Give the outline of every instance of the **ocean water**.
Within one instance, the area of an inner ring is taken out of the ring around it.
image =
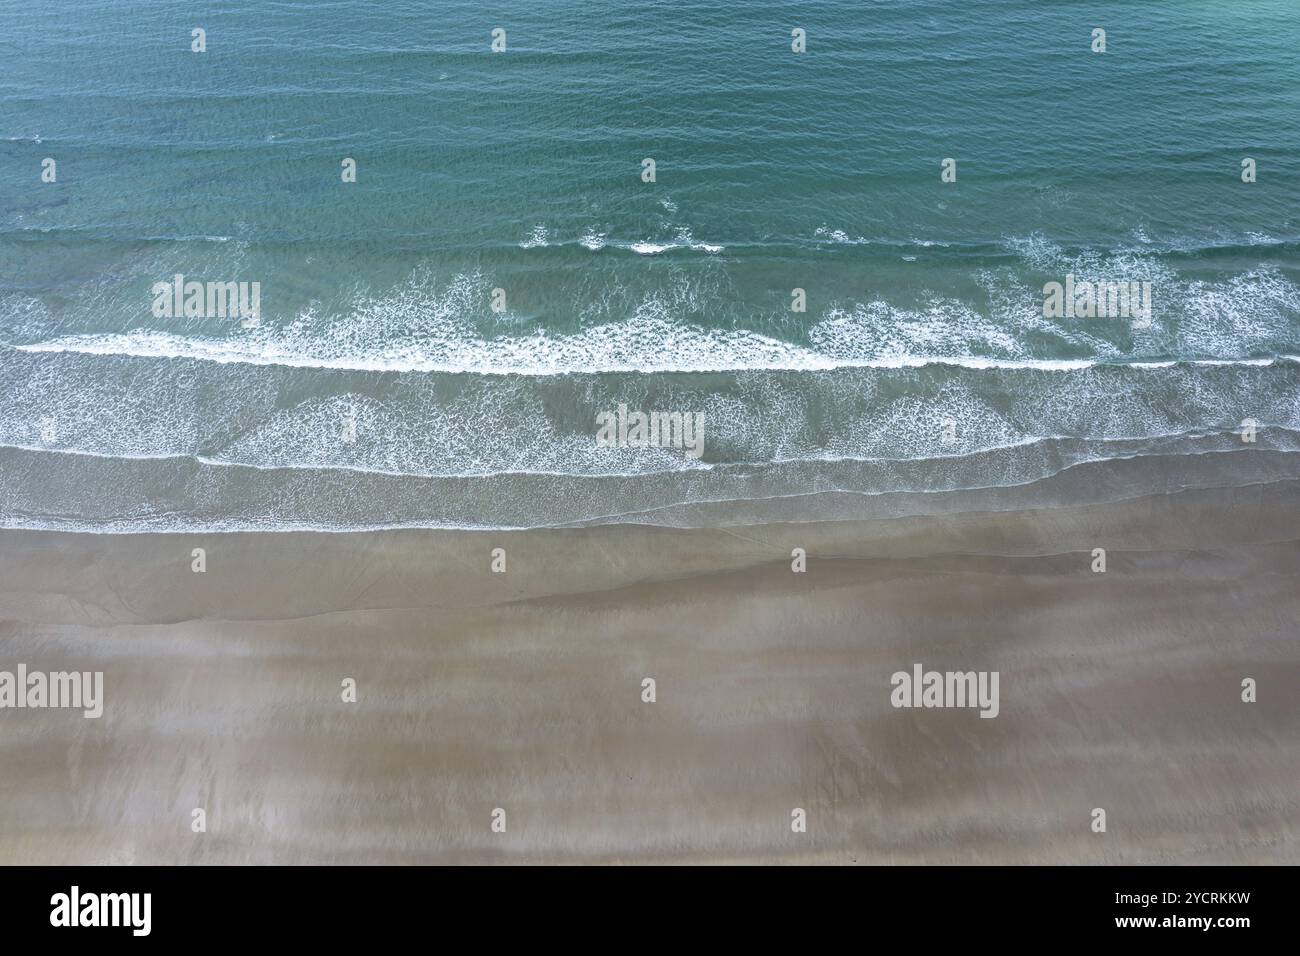
[[[522,527],[592,521],[720,522],[720,502],[781,502],[783,518],[816,517],[811,495],[920,505],[934,493],[1058,480],[1086,462],[1160,456],[1168,484],[1300,474],[1300,12],[1295,0],[1080,3],[1030,0],[764,2],[403,2],[256,0],[218,4],[0,1],[0,434],[0,526],[102,530],[346,528],[389,526]],[[618,408],[705,414],[703,452],[597,444],[595,415]],[[260,283],[259,325],[227,316],[157,317],[152,288],[178,274],[189,280]],[[1151,283],[1151,319],[1044,316],[1044,283],[1083,280]],[[807,31],[807,52],[791,52],[792,29]],[[206,53],[191,52],[192,29],[206,30]],[[1245,419],[1259,423],[1255,443],[1238,437]],[[1096,27],[1106,29],[1106,53],[1090,51]],[[940,180],[944,158],[956,159],[956,182]],[[1257,182],[1242,182],[1244,157],[1257,162]],[[343,158],[356,160],[356,182],[342,181]],[[56,160],[56,182],[41,181],[44,159]],[[506,51],[491,52],[493,29],[505,30]],[[792,289],[805,290],[806,311],[792,311]]]

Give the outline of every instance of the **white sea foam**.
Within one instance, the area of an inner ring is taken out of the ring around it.
[[[657,255],[670,250],[685,249],[712,254],[722,253],[726,247],[720,244],[698,241],[688,227],[679,227],[671,241],[646,241],[627,243],[614,243],[614,245],[626,248],[641,255]]]
[[[755,465],[784,461],[909,461],[942,459],[1054,437],[1107,441],[1151,438],[1196,428],[1227,433],[1250,411],[1265,425],[1300,426],[1300,403],[1295,374],[1269,375],[1255,359],[1231,364],[1227,374],[1204,374],[1197,365],[1005,367],[987,365],[990,376],[915,375],[900,363],[884,371],[740,371],[726,383],[694,378],[507,376],[392,377],[373,395],[377,382],[325,375],[310,393],[289,402],[285,384],[301,379],[275,367],[199,365],[71,353],[55,362],[27,352],[0,352],[1,444],[128,458],[188,456],[215,463],[334,469],[399,476],[482,476],[531,473],[601,476],[708,470],[718,464]],[[707,460],[695,461],[668,450],[600,448],[581,411],[614,407],[621,402],[647,408],[687,409],[705,413]],[[353,439],[341,438],[344,421],[355,423]],[[941,438],[948,422],[957,426],[951,440]],[[41,437],[46,421],[55,426],[48,438]],[[1170,393],[1185,397],[1171,406]]]
[[[1084,358],[1070,359],[1012,358],[904,351],[902,337],[880,341],[881,355],[856,344],[854,336],[862,327],[851,314],[834,317],[813,328],[810,338],[826,350],[806,348],[752,332],[706,331],[653,318],[606,324],[573,335],[555,336],[542,332],[524,336],[399,344],[358,354],[314,346],[295,334],[280,335],[269,330],[243,338],[201,338],[154,331],[70,336],[12,347],[26,353],[75,353],[88,355],[182,359],[227,364],[366,371],[538,376],[619,372],[718,372],[752,370],[829,370],[845,368],[903,369],[942,365],[973,369],[1031,369],[1066,372],[1110,364],[1156,369],[1176,364],[1257,366],[1300,361],[1293,355],[1231,359],[1196,359],[1152,361]],[[939,325],[917,324],[910,330],[922,336],[943,332]]]
[[[644,255],[655,255],[663,252],[671,248],[676,248],[675,244],[665,244],[645,242],[630,243],[626,247],[639,254]]]
[[[518,243],[519,247],[526,249],[541,247],[546,247],[549,243],[549,233],[547,227],[543,224],[537,224],[527,237]]]
[[[593,251],[598,251],[604,248],[607,242],[607,236],[593,228],[589,228],[579,240],[580,244],[586,248]]]
[[[1249,243],[1253,245],[1275,245],[1282,244],[1282,240],[1278,239],[1267,234],[1255,231],[1246,232],[1246,237]]]
[[[1248,415],[1285,427],[1300,425],[1300,396],[1293,366],[1276,375],[1259,369],[1300,362],[1294,355],[1241,354],[1240,342],[1266,344],[1280,334],[1294,286],[1278,273],[1260,269],[1227,284],[1185,284],[1184,322],[1206,357],[1176,362],[1160,349],[1130,355],[1082,330],[1054,326],[1022,301],[1025,293],[999,273],[978,276],[990,299],[980,310],[940,297],[908,310],[878,300],[829,309],[797,343],[743,329],[707,329],[674,319],[675,314],[703,312],[721,291],[696,275],[646,295],[626,319],[585,322],[579,331],[491,334],[484,307],[489,280],[465,274],[442,286],[420,280],[380,298],[360,297],[346,317],[308,316],[219,338],[142,329],[118,334],[60,336],[0,351],[0,443],[126,458],[186,456],[215,464],[419,477],[708,474],[721,463],[936,461],[1058,437],[1104,441],[1144,439],[1192,428],[1228,429]],[[615,407],[622,400],[634,407],[692,409],[707,415],[706,461],[599,448],[572,418],[575,410]],[[417,373],[383,380],[321,374],[304,394],[304,377],[281,368]],[[1077,357],[1045,359],[1030,347],[1053,336]],[[601,376],[605,373],[729,372],[729,382],[693,376]],[[346,412],[357,419],[357,441],[340,442],[339,425]],[[926,366],[965,367],[988,375],[911,373]],[[38,424],[48,416],[61,426],[54,441],[41,441]],[[961,423],[952,444],[935,444],[947,421]],[[21,315],[39,325],[49,323],[44,311],[29,303]]]
[[[646,256],[652,256],[675,250],[686,250],[714,255],[725,251],[724,244],[699,241],[692,234],[689,228],[681,227],[676,230],[672,239],[650,239],[635,241],[610,238],[607,232],[590,226],[575,240],[555,237],[547,226],[538,223],[526,237],[517,243],[519,248],[526,249],[560,247],[577,244],[591,251],[600,251],[608,246]]]
[[[814,239],[839,244],[853,245],[870,243],[864,237],[850,237],[843,229],[833,229],[823,225],[814,230]]]
[[[562,375],[586,372],[693,372],[773,369],[899,368],[941,364],[972,368],[1030,368],[1073,371],[1096,364],[1165,362],[1176,356],[1199,360],[1262,361],[1296,352],[1293,324],[1300,305],[1300,287],[1277,268],[1263,266],[1218,282],[1180,280],[1164,263],[1149,261],[1139,253],[1069,255],[1039,236],[1012,242],[1026,260],[1052,274],[1128,279],[1158,278],[1153,327],[1141,330],[1099,322],[1063,322],[1042,317],[1041,293],[1008,268],[988,269],[973,276],[987,296],[979,305],[940,296],[904,308],[882,299],[832,306],[793,340],[742,328],[705,328],[676,317],[712,313],[729,292],[716,276],[700,272],[676,275],[635,301],[617,287],[588,298],[578,332],[520,331],[485,322],[492,283],[485,276],[461,274],[440,285],[423,271],[385,296],[358,294],[350,310],[327,317],[307,312],[282,325],[267,315],[260,327],[218,336],[142,327],[131,331],[41,336],[40,330],[56,327],[46,308],[34,298],[8,297],[2,305],[15,347],[23,351],[185,359],[214,363],[369,371],[466,372],[490,375]],[[112,310],[121,304],[92,290],[82,308]],[[675,245],[718,250],[679,229]],[[651,256],[674,245],[633,243],[632,250]],[[595,249],[609,240],[593,229],[584,234],[583,244]]]
[[[872,239],[860,236],[852,236],[843,229],[829,227],[823,224],[814,231],[813,238],[818,242],[839,245],[903,245],[924,248],[948,248],[951,244],[945,241],[914,238],[901,242],[883,238]],[[903,257],[910,261],[916,257]]]
[[[217,363],[365,371],[461,373],[537,376],[613,372],[701,372],[755,370],[829,370],[843,368],[899,369],[941,365],[974,369],[1035,369],[1047,371],[1079,370],[1106,364],[1128,364],[1143,368],[1167,367],[1175,362],[1131,362],[1076,359],[995,358],[982,356],[933,354],[831,355],[750,332],[707,332],[657,320],[634,321],[602,326],[564,338],[541,333],[525,336],[430,344],[427,348],[395,347],[368,354],[342,354],[300,350],[290,336],[278,340],[273,333],[230,339],[205,339],[151,331],[66,337],[14,347],[22,352],[185,359]],[[815,340],[830,347],[847,343],[857,326],[840,318],[814,328]],[[1263,358],[1184,360],[1187,365],[1268,365],[1278,361],[1297,361],[1295,355]],[[674,343],[672,352],[663,347],[665,342]]]

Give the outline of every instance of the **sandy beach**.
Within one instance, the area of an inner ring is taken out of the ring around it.
[[[104,716],[54,709],[0,711],[0,864],[21,863],[1234,863],[1300,863],[1300,659],[1294,639],[1300,612],[1300,481],[1282,480],[1235,488],[1201,488],[1077,506],[698,530],[619,526],[513,532],[393,531],[333,534],[102,535],[0,530],[0,669],[104,671]],[[890,705],[890,675],[919,663],[928,669],[1000,672],[1000,713],[990,720],[969,709],[899,709]],[[791,571],[793,548],[806,549],[806,573]],[[1093,808],[1106,810],[1106,833],[1091,831]],[[1257,681],[1258,701],[1241,701],[1245,677]],[[491,572],[493,548],[505,549],[506,572]],[[792,832],[794,809],[806,811],[807,832]],[[1091,570],[1097,548],[1106,548],[1106,573]],[[193,571],[193,549],[204,548],[206,571]],[[206,831],[193,832],[194,809],[205,810]],[[644,679],[654,679],[655,701],[643,701]],[[356,702],[343,700],[347,678],[356,681]],[[505,832],[493,830],[494,810],[504,810]]]

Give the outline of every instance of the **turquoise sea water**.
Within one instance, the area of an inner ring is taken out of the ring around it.
[[[1294,471],[1300,424],[1300,11],[1294,0],[1086,3],[1007,0],[787,3],[395,2],[21,3],[0,2],[0,524],[101,529],[540,525],[620,516],[651,520],[680,504],[793,497],[822,490],[871,495],[1025,484],[1095,459],[1242,449],[1241,421],[1255,419],[1269,473]],[[675,449],[598,447],[594,417],[615,407],[705,413],[705,453],[698,461]],[[1106,281],[1150,281],[1155,306],[1148,326],[1120,318],[1044,318],[1043,285],[1067,276]],[[178,274],[194,280],[259,282],[262,316],[254,329],[228,317],[156,318],[151,287]],[[1250,481],[1258,472],[1238,454],[1216,480]],[[807,53],[791,52],[791,29],[807,30]],[[941,182],[940,162],[957,160],[957,182]],[[207,52],[190,52],[193,28],[206,30]],[[342,158],[356,159],[357,182],[341,181]],[[1107,52],[1090,51],[1094,27],[1106,29]],[[1244,157],[1256,160],[1258,182],[1241,182]],[[57,161],[57,182],[40,181],[45,158]],[[491,52],[492,29],[505,30],[506,52]],[[656,160],[656,182],[642,182],[642,159]],[[806,312],[790,310],[794,288],[806,290]]]

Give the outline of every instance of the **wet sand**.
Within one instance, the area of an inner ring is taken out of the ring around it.
[[[0,668],[103,670],[106,702],[98,721],[69,710],[0,710],[0,863],[1294,863],[1300,851],[1300,481],[1280,481],[1059,508],[698,530],[617,526],[506,533],[431,531],[348,533],[102,535],[0,531]],[[973,709],[894,709],[889,677],[918,663],[929,669],[1000,672],[1000,715],[982,720]],[[1241,702],[1244,677],[1258,681],[1258,702]],[[794,547],[807,549],[807,572],[791,572]],[[792,809],[806,810],[807,833],[791,832]],[[1106,809],[1106,833],[1091,832],[1093,808]],[[495,547],[506,549],[506,573],[490,572]],[[206,572],[192,572],[192,548],[206,549]],[[192,809],[206,810],[206,833],[191,831]],[[1107,548],[1107,572],[1091,571],[1096,547]],[[341,700],[344,678],[357,681],[357,702]],[[654,678],[656,701],[642,702],[642,679]],[[506,832],[492,832],[494,809],[505,810]]]

